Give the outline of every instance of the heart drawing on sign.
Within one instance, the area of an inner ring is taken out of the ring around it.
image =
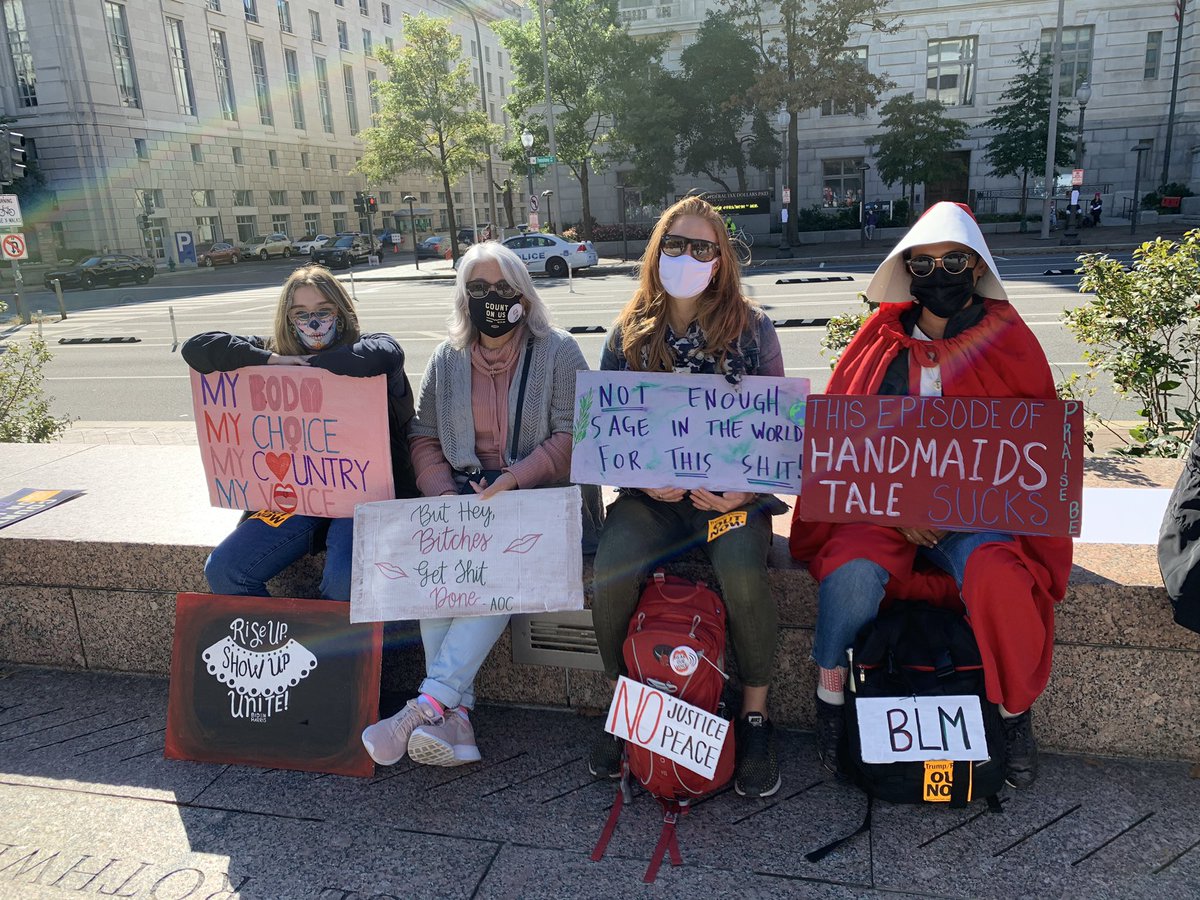
[[[266,465],[279,481],[284,481],[291,465],[292,456],[291,453],[280,453],[266,452],[265,457]]]

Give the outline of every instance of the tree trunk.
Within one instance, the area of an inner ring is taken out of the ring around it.
[[[1026,216],[1027,216],[1027,202],[1028,196],[1027,192],[1028,174],[1028,170],[1023,170],[1022,175],[1022,192],[1019,210],[1020,219],[1019,230],[1022,233],[1027,232],[1028,228]]]
[[[586,241],[592,241],[592,218],[590,208],[589,173],[588,162],[585,158],[581,163],[579,180],[581,191],[582,215],[582,238]],[[558,233],[561,234],[563,229],[563,223],[559,222],[558,227]],[[560,197],[559,210],[561,219],[561,199]]]
[[[452,258],[456,260],[459,258],[459,249],[455,211],[453,200],[453,195],[447,173],[443,164],[442,176],[447,206],[447,215],[449,227],[449,233],[451,244]]]
[[[911,224],[916,211],[915,208],[915,182],[909,185],[909,201],[907,215],[907,224]]]
[[[738,190],[743,192],[747,190],[746,173],[746,167],[743,156],[739,161],[736,167]],[[729,189],[723,181],[721,183],[728,192]]]

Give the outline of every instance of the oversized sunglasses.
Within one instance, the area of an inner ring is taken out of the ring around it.
[[[975,254],[963,251],[953,251],[941,257],[935,257],[928,255],[913,256],[905,261],[906,268],[914,277],[923,278],[931,275],[939,262],[946,273],[950,275],[960,275],[972,264]]]
[[[329,321],[337,316],[336,310],[330,309],[305,310],[301,309],[294,309],[288,312],[289,319],[296,324],[302,324],[310,322],[314,319],[322,323]]]
[[[472,280],[466,284],[465,288],[468,296],[474,299],[482,299],[489,293],[493,291],[502,298],[508,300],[521,296],[521,291],[509,285],[507,281],[502,280],[493,284],[482,280]]]
[[[662,253],[670,257],[677,257],[681,255],[687,250],[694,259],[701,262],[707,262],[719,255],[719,247],[715,242],[669,234],[663,237],[660,247]]]

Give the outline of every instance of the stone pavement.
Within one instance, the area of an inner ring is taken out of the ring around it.
[[[1003,812],[877,805],[871,830],[813,865],[803,854],[858,826],[866,805],[859,791],[821,777],[808,733],[780,733],[783,789],[769,801],[748,801],[727,790],[697,806],[680,824],[683,868],[665,866],[653,888],[640,881],[660,827],[655,803],[643,794],[625,809],[605,861],[593,863],[587,858],[614,796],[614,787],[589,779],[584,755],[600,721],[557,711],[484,706],[474,716],[484,762],[454,769],[417,766],[406,760],[367,779],[164,760],[162,754],[167,689],[161,678],[10,668],[0,678],[0,898],[20,900],[77,896],[267,900],[358,900],[362,898],[711,896],[861,898],[896,894],[950,898],[1200,898],[1200,784],[1186,764],[1045,756],[1041,780],[1030,791],[1002,794]]]

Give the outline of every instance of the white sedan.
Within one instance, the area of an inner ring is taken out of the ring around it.
[[[331,239],[328,235],[320,234],[313,237],[306,237],[293,243],[293,252],[305,255],[311,255],[312,250],[322,247]]]
[[[569,241],[557,235],[538,233],[529,233],[508,238],[504,243],[520,257],[531,273],[545,273],[554,277],[567,277],[568,267],[572,271],[596,265],[598,261],[598,255],[592,243],[583,241]]]

